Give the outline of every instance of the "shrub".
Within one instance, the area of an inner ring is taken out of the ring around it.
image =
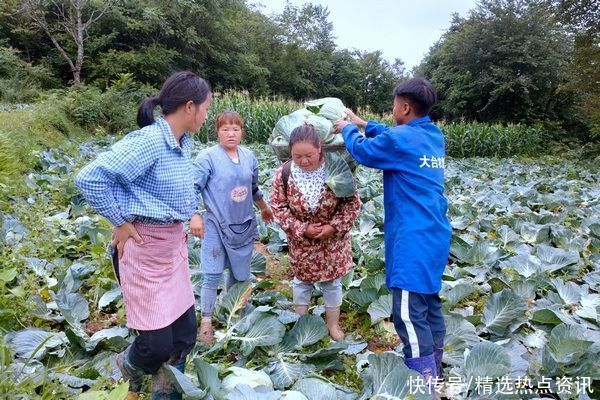
[[[155,92],[154,88],[135,82],[130,74],[123,74],[104,91],[94,86],[84,86],[74,87],[67,90],[55,91],[49,95],[49,99],[57,102],[71,120],[89,133],[102,133],[115,134],[132,130],[137,128],[136,122],[137,108],[141,99]]]
[[[0,47],[0,101],[8,103],[19,103],[30,102],[37,98],[41,90],[49,88],[55,81],[50,69],[43,65],[33,65],[21,59],[20,52],[12,47]]]

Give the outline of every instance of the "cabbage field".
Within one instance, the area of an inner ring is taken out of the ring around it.
[[[580,160],[547,156],[536,158],[484,158],[448,159],[446,172],[449,213],[454,231],[450,260],[444,276],[442,295],[448,333],[445,344],[443,394],[451,399],[600,399],[600,159]],[[122,299],[105,252],[111,230],[107,220],[91,212],[72,182],[75,171],[110,144],[109,138],[83,143],[67,142],[55,150],[34,153],[36,167],[21,179],[1,184],[0,245],[0,398],[49,399],[121,399],[128,388],[115,371],[114,356],[130,343],[133,333],[125,329]],[[384,285],[383,208],[380,173],[359,166],[356,177],[363,208],[352,233],[356,269],[344,279],[343,327],[348,334],[345,341],[334,343],[328,337],[319,293],[309,315],[299,318],[292,310],[284,233],[275,226],[260,225],[261,240],[251,266],[256,279],[252,286],[239,284],[221,295],[215,346],[208,348],[198,343],[188,361],[186,375],[170,368],[170,377],[189,399],[309,399],[428,398],[420,376],[404,366],[391,319],[391,296]],[[261,164],[261,185],[267,193],[278,161],[269,145],[251,145]],[[193,282],[200,283],[199,240],[189,242]],[[253,291],[249,306],[241,310],[241,301],[248,289]]]

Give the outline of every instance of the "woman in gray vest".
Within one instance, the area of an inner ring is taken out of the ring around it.
[[[246,281],[250,278],[250,265],[254,242],[258,238],[257,223],[253,207],[253,202],[260,208],[262,220],[269,224],[273,219],[272,212],[264,200],[262,192],[258,186],[258,162],[251,150],[240,146],[243,130],[243,121],[238,113],[227,111],[217,115],[216,125],[219,144],[204,150],[197,156],[194,165],[196,190],[200,192],[204,203],[205,211],[202,218],[200,210],[190,219],[190,230],[192,234],[203,239],[201,249],[201,265],[203,276],[201,291],[201,308],[200,341],[209,345],[213,339],[212,317],[218,289],[225,267],[230,268],[225,287],[230,288],[234,283]]]

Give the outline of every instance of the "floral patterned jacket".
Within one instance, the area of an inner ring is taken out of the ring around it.
[[[270,201],[275,220],[287,234],[291,269],[295,277],[304,282],[316,282],[332,280],[341,277],[350,271],[353,265],[351,242],[349,233],[360,210],[361,204],[357,191],[352,198],[337,198],[330,188],[326,186],[322,193],[320,202],[315,215],[311,212],[310,207],[306,203],[291,174],[288,181],[287,193],[285,193],[282,176],[282,166],[276,173],[272,185]],[[338,230],[333,236],[325,240],[307,238],[303,234],[310,223],[316,223],[329,224]]]

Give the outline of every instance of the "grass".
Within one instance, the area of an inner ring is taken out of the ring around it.
[[[339,370],[325,371],[324,375],[333,382],[346,387],[358,393],[360,393],[362,389],[363,383],[357,371],[356,362],[356,356],[351,356],[349,357],[343,357],[343,369]]]
[[[379,352],[393,350],[399,345],[399,339],[397,335],[385,329],[383,324],[388,324],[391,330],[393,328],[390,321],[384,321],[372,327],[370,318],[364,318],[364,314],[354,309],[350,309],[342,313],[340,319],[340,326],[344,332],[348,333],[352,332],[361,337],[364,341],[368,343],[368,349],[374,352]]]
[[[37,159],[33,156],[33,152],[59,146],[64,142],[65,138],[77,135],[81,132],[75,124],[70,121],[62,111],[53,105],[41,103],[27,108],[11,111],[0,112],[0,179],[19,176],[28,170],[37,167]]]

